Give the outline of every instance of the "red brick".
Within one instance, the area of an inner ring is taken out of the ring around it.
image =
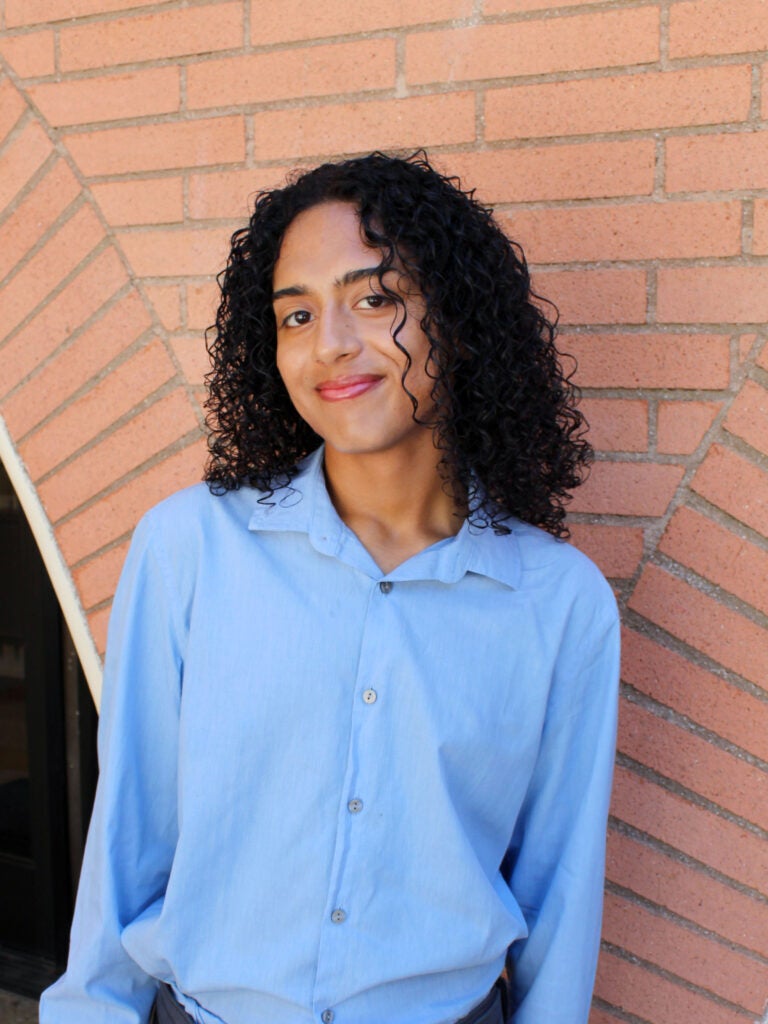
[[[759,199],[754,201],[753,248],[754,253],[764,255],[768,253],[768,200],[763,199]]]
[[[760,53],[768,47],[768,11],[764,0],[739,0],[738,5],[726,0],[692,0],[687,2],[673,4],[670,9],[669,30],[669,54],[672,59],[707,55],[716,56],[755,51]]]
[[[628,131],[740,121],[748,117],[751,94],[751,74],[748,66],[725,66],[635,74],[532,85],[520,85],[505,89],[491,90],[486,94],[486,138],[490,140],[588,134],[600,132]]]
[[[768,828],[768,803],[765,799],[766,787],[765,772],[713,745],[709,741],[630,702],[624,701],[620,711],[618,747],[620,752],[736,815],[764,829]]]
[[[647,301],[647,282],[645,273],[640,269],[606,269],[566,270],[537,269],[534,274],[533,285],[538,294],[555,303],[560,311],[560,324],[639,324],[645,322]]]
[[[552,0],[485,0],[483,7],[484,15],[500,15],[520,13],[538,10],[546,10],[552,8]],[[575,6],[586,6],[590,4],[601,3],[605,0],[557,0],[557,8],[564,8]]]
[[[740,335],[737,340],[738,358],[741,365],[750,355],[755,342],[758,338],[758,334],[751,334],[750,333]]]
[[[622,767],[616,767],[611,811],[618,819],[654,837],[739,883],[759,891],[763,888],[768,872],[768,847],[761,837]]]
[[[92,186],[93,195],[110,226],[122,226],[144,224],[152,225],[183,221],[183,181],[181,177],[170,177],[135,179],[97,183]]]
[[[19,92],[8,78],[0,78],[0,140],[5,139],[17,123],[27,108],[23,98]]]
[[[501,215],[500,220],[510,236],[520,241],[530,261],[537,264],[610,260],[639,260],[738,255],[741,251],[741,203],[647,202],[646,203],[597,206],[558,207],[550,209],[516,209]]]
[[[649,971],[640,965],[620,958],[605,950],[599,961],[595,990],[597,996],[625,1012],[655,1024],[680,1024],[684,1021],[699,1024],[747,1024],[741,1012],[730,1009],[653,972]]]
[[[159,501],[174,492],[201,479],[205,456],[205,443],[201,439],[163,460],[64,523],[56,532],[62,554],[68,564],[73,564],[122,537],[135,526],[142,514]]]
[[[2,348],[3,374],[0,378],[2,390],[7,391],[29,372],[50,356],[61,343],[70,336],[120,288],[128,282],[127,274],[114,249],[110,248],[103,251],[82,269],[78,275]]]
[[[200,428],[194,411],[184,390],[180,388],[140,411],[137,415],[39,485],[38,492],[51,522],[54,523],[143,463],[187,434]]]
[[[699,987],[753,1012],[762,1012],[768,976],[767,967],[708,938],[667,919],[661,915],[609,892],[605,900],[603,924],[604,940]]]
[[[663,454],[693,454],[713,422],[721,407],[721,403],[712,401],[676,401],[660,401],[658,406],[657,427],[657,450]]]
[[[33,478],[37,479],[75,452],[120,417],[131,410],[175,375],[175,369],[163,345],[158,341],[154,341],[116,368],[76,402],[65,406],[59,415],[34,432],[21,444],[20,449]]]
[[[287,159],[312,155],[363,152],[377,148],[404,148],[473,142],[475,138],[475,99],[473,93],[449,93],[388,100],[382,100],[263,112],[254,115],[254,147],[257,160]]]
[[[724,422],[725,428],[732,434],[739,437],[764,454],[768,454],[768,391],[753,381],[747,380],[730,409]]]
[[[557,346],[576,357],[578,364],[577,380],[582,387],[665,388],[688,389],[722,389],[728,387],[730,379],[730,345],[728,335],[657,334],[604,334],[598,335],[562,334]]]
[[[0,211],[7,206],[52,153],[51,143],[37,122],[30,122],[23,129],[8,145],[0,155]]]
[[[649,462],[618,462],[598,461],[592,466],[588,480],[577,490],[569,507],[570,511],[597,514],[644,516],[660,516],[664,514],[683,475],[683,468],[675,465],[659,465]]]
[[[307,8],[303,0],[251,0],[251,42],[257,45],[286,41],[293,41],[369,31],[380,31],[387,28],[445,21],[472,15],[474,6],[473,0],[368,0],[364,3],[349,5],[339,0],[327,0],[313,9],[311,17],[307,17]]]
[[[643,553],[643,531],[639,528],[597,524],[569,523],[572,543],[594,561],[605,575],[610,578],[628,578],[634,575]]]
[[[84,174],[94,176],[240,162],[245,158],[245,136],[243,119],[239,115],[217,118],[162,124],[153,124],[105,129],[95,132],[74,133],[67,136],[66,144]]]
[[[186,325],[189,330],[204,330],[214,323],[220,298],[220,292],[215,280],[207,280],[202,282],[194,283],[190,282],[186,284],[186,306],[187,312]]]
[[[3,412],[9,427],[15,437],[21,437],[66,400],[86,382],[102,370],[150,326],[151,322],[137,291],[131,291],[121,300],[110,306],[94,324],[42,367],[25,386],[18,390],[4,403]]]
[[[747,618],[668,572],[652,565],[647,565],[629,602],[629,607],[729,669],[733,670],[758,685],[764,685],[768,672],[768,636],[765,630]]]
[[[117,240],[137,277],[177,277],[215,274],[224,267],[229,250],[229,236],[231,232],[221,227],[211,228],[197,227],[193,228],[122,231],[116,233]]]
[[[597,1007],[593,1005],[590,1010],[588,1024],[621,1024],[620,1019],[612,1014],[608,1013],[605,1009]]]
[[[302,98],[350,92],[351,82],[355,92],[394,88],[396,72],[395,59],[395,39],[375,39],[233,57],[190,65],[187,74],[187,101],[190,109],[262,103],[289,98]]]
[[[648,405],[646,401],[638,399],[584,398],[581,403],[580,408],[589,423],[589,441],[595,448],[604,451],[645,452],[648,446]]]
[[[55,127],[168,113],[179,110],[180,101],[179,68],[164,67],[119,74],[113,74],[81,79],[73,79],[30,86],[29,94],[49,123]]]
[[[768,552],[751,543],[710,519],[688,508],[679,508],[670,521],[658,547],[661,551],[768,615]]]
[[[446,173],[460,176],[463,187],[476,187],[479,198],[488,203],[526,202],[546,200],[601,198],[635,195],[650,195],[654,186],[655,147],[651,139],[634,139],[626,141],[583,143],[457,153],[436,160]]]
[[[20,323],[98,244],[104,237],[103,228],[89,206],[83,206],[63,224],[42,249],[31,258],[3,288],[4,326],[9,331]]]
[[[144,284],[144,291],[148,300],[164,327],[170,331],[178,329],[181,325],[182,320],[181,313],[181,288],[178,284],[166,285],[150,285]]]
[[[103,68],[107,63],[115,65],[213,52],[243,46],[242,5],[238,3],[219,3],[181,9],[158,11],[151,14],[104,21],[97,21],[62,29],[60,33],[60,61],[62,71]]]
[[[5,5],[6,25],[11,26],[24,26],[36,23],[61,21],[92,14],[102,15],[109,12],[147,6],[156,2],[156,0],[6,0]]]
[[[79,184],[65,162],[58,160],[35,187],[16,208],[0,227],[0,279],[4,278],[38,241],[80,192]]]
[[[189,178],[189,214],[192,219],[235,218],[245,223],[253,212],[255,197],[259,191],[279,187],[285,184],[289,166],[272,167],[191,174]]]
[[[16,36],[5,34],[0,40],[0,53],[20,78],[35,77],[51,74],[55,71],[54,36],[52,31],[43,30]]]
[[[710,502],[764,535],[768,537],[768,483],[764,472],[756,465],[729,449],[715,445],[708,452],[691,483],[691,488]]]
[[[739,190],[768,188],[768,134],[757,131],[743,131],[735,133],[712,135],[673,137],[666,139],[666,188],[668,192]]]
[[[406,38],[406,79],[411,84],[437,83],[534,75],[656,62],[659,56],[659,10],[654,6],[559,17],[410,34]]]
[[[194,386],[202,386],[204,382],[204,377],[211,369],[211,362],[202,336],[198,335],[192,337],[174,337],[169,341],[188,383]]]
[[[661,268],[658,273],[657,312],[659,320],[676,323],[761,323],[768,318],[768,266],[707,267]]]
[[[606,876],[610,881],[709,930],[713,931],[728,941],[754,951],[763,956],[768,956],[768,905],[752,899],[736,889],[712,877],[700,869],[693,868],[665,853],[609,829],[607,848]]]
[[[87,610],[113,597],[122,567],[129,548],[129,542],[125,542],[108,550],[103,554],[85,563],[73,571],[72,575],[79,594],[82,606]]]
[[[756,360],[756,364],[766,370],[768,370],[768,345],[763,345],[758,355]]]
[[[633,687],[763,760],[768,760],[768,704],[654,641],[626,628],[623,633],[622,678]]]

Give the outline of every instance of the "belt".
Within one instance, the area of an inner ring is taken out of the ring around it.
[[[502,980],[500,979],[481,1002],[456,1024],[504,1024],[504,1013],[502,995]],[[161,984],[153,1009],[149,1024],[194,1024],[194,1020],[176,1000],[169,985]]]

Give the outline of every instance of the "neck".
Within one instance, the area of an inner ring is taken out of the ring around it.
[[[340,517],[356,534],[385,574],[422,549],[459,532],[465,511],[447,490],[438,469],[440,454],[433,446],[422,446],[420,450],[346,454],[327,447],[325,454],[325,473],[330,496]]]

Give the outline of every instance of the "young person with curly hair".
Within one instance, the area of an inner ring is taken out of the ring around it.
[[[209,483],[180,492],[149,513],[137,528],[112,613],[100,739],[102,773],[79,892],[68,971],[42,1001],[42,1024],[168,1024],[454,1024],[586,1024],[598,951],[606,822],[615,738],[618,630],[614,596],[594,566],[564,541],[564,504],[591,455],[549,324],[533,297],[524,258],[481,205],[419,156],[403,159],[377,154],[315,168],[258,197],[250,225],[234,235],[211,350]]]

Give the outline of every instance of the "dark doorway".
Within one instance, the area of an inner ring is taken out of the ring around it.
[[[55,595],[33,536],[4,468],[0,464],[0,987],[34,997],[62,971],[65,962],[74,891],[96,782],[96,713]]]

